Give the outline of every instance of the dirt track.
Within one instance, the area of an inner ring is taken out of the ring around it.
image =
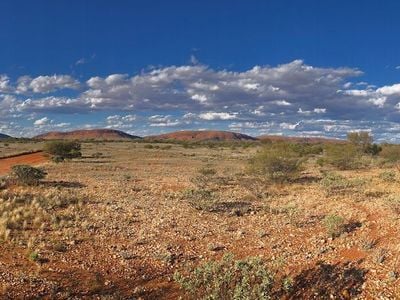
[[[47,161],[48,159],[44,154],[43,152],[37,152],[35,153],[25,154],[8,158],[6,158],[0,159],[0,175],[4,175],[10,171],[12,166],[20,164],[36,165]]]

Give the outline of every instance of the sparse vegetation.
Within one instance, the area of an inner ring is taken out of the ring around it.
[[[396,182],[396,173],[393,171],[384,171],[379,174],[379,178],[384,181],[387,182]]]
[[[188,143],[188,149],[169,143],[144,141],[133,142],[82,142],[81,151],[86,155],[69,163],[55,164],[42,160],[48,176],[32,186],[15,184],[15,178],[3,172],[0,182],[0,248],[2,252],[0,277],[6,278],[4,293],[10,300],[29,293],[57,298],[59,292],[64,297],[103,297],[108,299],[131,298],[155,299],[161,296],[188,299],[229,299],[270,299],[347,298],[362,298],[366,295],[377,297],[376,283],[386,278],[384,296],[395,295],[397,278],[397,264],[398,249],[395,242],[398,231],[400,207],[397,163],[390,163],[381,153],[377,156],[364,152],[355,144],[311,144],[275,142],[223,143]],[[342,151],[349,146],[356,149],[360,165],[343,169],[326,161],[328,147],[336,147]],[[41,149],[44,142],[34,144],[13,144],[8,148],[1,148],[5,156],[22,152]],[[235,253],[238,258],[220,258],[227,252]],[[364,276],[371,267],[377,271]],[[273,154],[261,159],[263,153]],[[334,265],[317,262],[332,261]],[[248,172],[249,158],[252,172]],[[323,167],[316,165],[320,159]]]
[[[384,161],[385,162],[390,164],[397,163],[400,161],[400,146],[398,145],[391,145],[385,144],[387,145],[383,145],[380,155]]]
[[[296,178],[299,174],[302,169],[302,165],[304,161],[297,152],[292,149],[289,144],[279,144],[275,146],[266,147],[254,157],[250,160],[250,167],[251,171],[259,174],[266,175],[270,180],[281,182],[290,181]]]
[[[221,261],[214,261],[208,262],[184,274],[176,272],[174,276],[175,280],[189,296],[193,299],[252,299],[256,300],[261,299],[269,299],[273,297],[274,275],[266,266],[260,258],[248,258],[244,260],[235,260],[233,256],[228,254],[223,257]],[[286,284],[287,288],[290,285]]]
[[[37,185],[40,181],[40,180],[44,179],[47,174],[44,170],[26,165],[16,165],[12,167],[13,176],[14,175],[17,182],[17,183],[21,184],[30,185]]]
[[[336,168],[340,170],[350,170],[359,168],[362,166],[361,155],[358,148],[351,144],[344,144],[346,145],[339,144],[335,145],[334,144],[325,146],[323,162]]]
[[[339,174],[333,173],[327,173],[323,178],[320,183],[327,195],[342,194],[348,193],[350,192],[354,192],[355,188],[362,186],[365,182],[364,180],[356,179],[354,179],[350,180]]]
[[[342,217],[338,215],[334,214],[330,215],[329,215],[324,218],[324,225],[326,229],[329,236],[333,237],[337,237],[339,236],[344,232],[345,228],[345,219]]]
[[[81,145],[79,142],[71,141],[50,141],[52,142],[47,142],[44,146],[44,151],[49,154],[53,156],[54,161],[58,162],[67,159],[77,158],[82,156],[81,149]]]

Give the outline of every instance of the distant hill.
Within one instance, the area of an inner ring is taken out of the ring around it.
[[[39,135],[33,138],[36,138],[34,139],[55,140],[61,139],[72,140],[122,140],[135,139],[139,139],[140,137],[128,134],[124,132],[118,130],[108,129],[93,129],[89,130],[78,130],[66,132],[50,132]]]
[[[243,134],[234,132],[222,131],[214,131],[208,130],[210,131],[178,131],[165,134],[149,136],[144,139],[153,140],[167,140],[188,141],[248,141],[257,140],[256,138]]]
[[[1,134],[0,132],[0,139],[11,138],[11,137],[5,134]]]
[[[344,143],[347,141],[340,139],[329,138],[319,137],[295,137],[287,136],[267,135],[261,135],[263,136],[258,136],[257,138],[262,141],[270,141],[272,142],[283,141],[301,143]]]

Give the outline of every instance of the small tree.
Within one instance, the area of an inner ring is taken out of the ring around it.
[[[371,134],[369,132],[365,131],[360,131],[358,132],[349,132],[347,136],[348,141],[359,149],[359,151],[365,153],[373,155],[377,155],[382,149],[379,145],[375,144],[373,144],[373,138]]]
[[[80,157],[82,156],[81,151],[81,144],[77,142],[73,141],[53,141],[45,144],[44,149],[44,151],[54,156],[56,162],[61,161],[65,159],[70,159]]]
[[[341,170],[358,169],[361,165],[361,156],[359,151],[357,147],[351,144],[347,144],[343,145],[339,144],[333,144],[331,145],[326,145],[324,152],[324,156],[323,161]]]
[[[47,174],[46,172],[41,169],[32,167],[28,165],[16,165],[12,167],[12,171],[18,182],[22,184],[31,185],[36,185],[41,181],[39,180],[44,179]]]
[[[281,182],[291,180],[295,178],[299,173],[302,169],[302,164],[304,161],[297,152],[292,149],[289,144],[283,144],[285,143],[271,146],[266,146],[263,151],[259,152],[250,162],[251,170],[257,173],[265,174],[272,180]]]

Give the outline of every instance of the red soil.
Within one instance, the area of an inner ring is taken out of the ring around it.
[[[4,175],[10,171],[12,166],[20,164],[36,165],[39,164],[46,162],[48,159],[44,154],[43,152],[38,152],[34,153],[28,154],[23,154],[23,155],[0,159],[0,175]]]

